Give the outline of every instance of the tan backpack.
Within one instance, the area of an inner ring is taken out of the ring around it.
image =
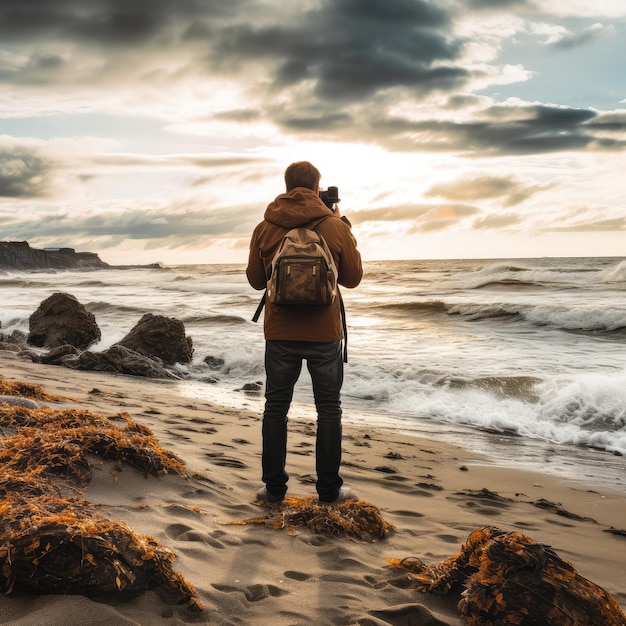
[[[316,227],[329,216],[327,215],[306,225],[289,230],[283,238],[272,259],[266,291],[252,319],[256,323],[267,298],[270,303],[282,306],[326,306],[332,304],[338,296],[341,302],[342,321],[344,330],[344,360],[347,360],[347,330],[345,320],[345,312],[338,286],[338,271],[328,245],[322,236],[316,231]]]
[[[329,216],[326,216],[307,225],[291,229],[285,235],[272,260],[270,274],[267,284],[267,299],[272,303],[283,306],[323,306],[331,304],[336,299],[338,273],[331,253],[323,237],[316,230],[316,226]]]

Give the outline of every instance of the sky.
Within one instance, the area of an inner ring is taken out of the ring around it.
[[[284,191],[283,171],[292,161],[309,160],[322,172],[322,187],[339,186],[342,211],[350,220],[364,260],[626,255],[626,3],[622,0],[305,0],[291,3],[268,0],[0,0],[0,241],[28,241],[33,248],[66,247],[95,252],[111,264],[246,263],[250,236],[270,200]]]

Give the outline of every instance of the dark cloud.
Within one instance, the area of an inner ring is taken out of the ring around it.
[[[284,128],[301,132],[318,131],[328,132],[334,130],[339,131],[352,126],[354,120],[348,113],[329,113],[324,115],[318,114],[312,114],[308,116],[294,117],[288,116],[280,119],[280,125]]]
[[[55,166],[47,157],[39,155],[36,151],[25,148],[4,150],[0,147],[0,197],[11,198],[32,198],[45,196],[51,185]]]
[[[226,58],[229,64],[243,63],[263,59],[275,63],[274,88],[281,89],[312,80],[315,84],[315,94],[323,100],[336,101],[355,101],[389,88],[402,87],[423,93],[436,89],[449,89],[467,80],[467,71],[454,65],[463,45],[449,36],[449,16],[433,4],[420,0],[327,0],[320,8],[301,15],[297,22],[257,26],[253,23],[241,24],[220,32],[212,58],[217,67],[222,67]]]
[[[179,20],[191,25],[197,16],[211,17],[236,14],[242,4],[242,0],[230,0],[226,3],[219,0],[177,0],[173,2],[166,0],[98,0],[90,3],[78,0],[3,0],[0,6],[0,39],[6,42],[21,40],[26,37],[36,41],[47,39],[71,39],[93,43],[116,45],[137,45],[165,32]]]
[[[621,131],[626,127],[619,115],[604,120],[596,111],[544,105],[500,105],[491,107],[475,116],[475,121],[463,122],[426,120],[415,122],[399,118],[385,118],[374,123],[375,133],[387,132],[387,145],[394,145],[397,149],[412,150],[453,151],[469,155],[478,154],[482,156],[511,155],[524,155],[588,149],[622,150],[626,145],[626,141],[614,131]],[[607,132],[615,133],[614,137],[607,136]]]
[[[141,75],[139,86],[173,89],[179,77],[201,81],[218,70],[231,81],[246,80],[256,108],[219,111],[210,121],[242,123],[267,122],[296,137],[372,143],[400,151],[450,151],[471,156],[524,155],[590,149],[623,149],[623,119],[604,119],[596,111],[543,105],[495,106],[480,110],[480,104],[488,99],[460,93],[475,76],[460,64],[465,42],[453,34],[454,4],[422,0],[319,0],[313,9],[291,5],[272,14],[270,5],[253,0],[134,0],[100,0],[92,3],[81,0],[4,0],[0,5],[0,39],[11,53],[0,72],[0,82],[46,87],[59,83],[59,89],[106,89],[109,95]],[[420,119],[419,101],[431,93],[448,92],[447,118]],[[473,0],[456,8],[520,10],[534,6],[529,0]],[[410,119],[388,112],[398,100],[416,106]],[[130,46],[137,54],[131,63],[120,62]],[[163,61],[171,50],[177,63],[171,71]],[[45,47],[49,43],[75,44],[68,47]],[[452,113],[466,113],[461,123]],[[98,135],[106,134],[103,125],[98,125]],[[83,48],[91,53],[82,59]]]
[[[500,9],[505,10],[525,8],[530,8],[534,6],[534,2],[530,0],[465,0],[466,4],[468,8],[481,10],[485,9],[490,10],[496,10]]]

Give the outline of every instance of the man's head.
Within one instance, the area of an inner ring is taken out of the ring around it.
[[[321,178],[321,174],[312,164],[307,161],[301,161],[290,164],[285,171],[285,180],[287,192],[297,187],[305,187],[317,193],[319,190],[319,183]]]

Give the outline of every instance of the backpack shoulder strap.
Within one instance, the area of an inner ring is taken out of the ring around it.
[[[307,228],[311,228],[311,229],[315,230],[318,225],[322,222],[332,216],[330,215],[325,215],[320,218],[316,220],[314,220],[307,225]]]

